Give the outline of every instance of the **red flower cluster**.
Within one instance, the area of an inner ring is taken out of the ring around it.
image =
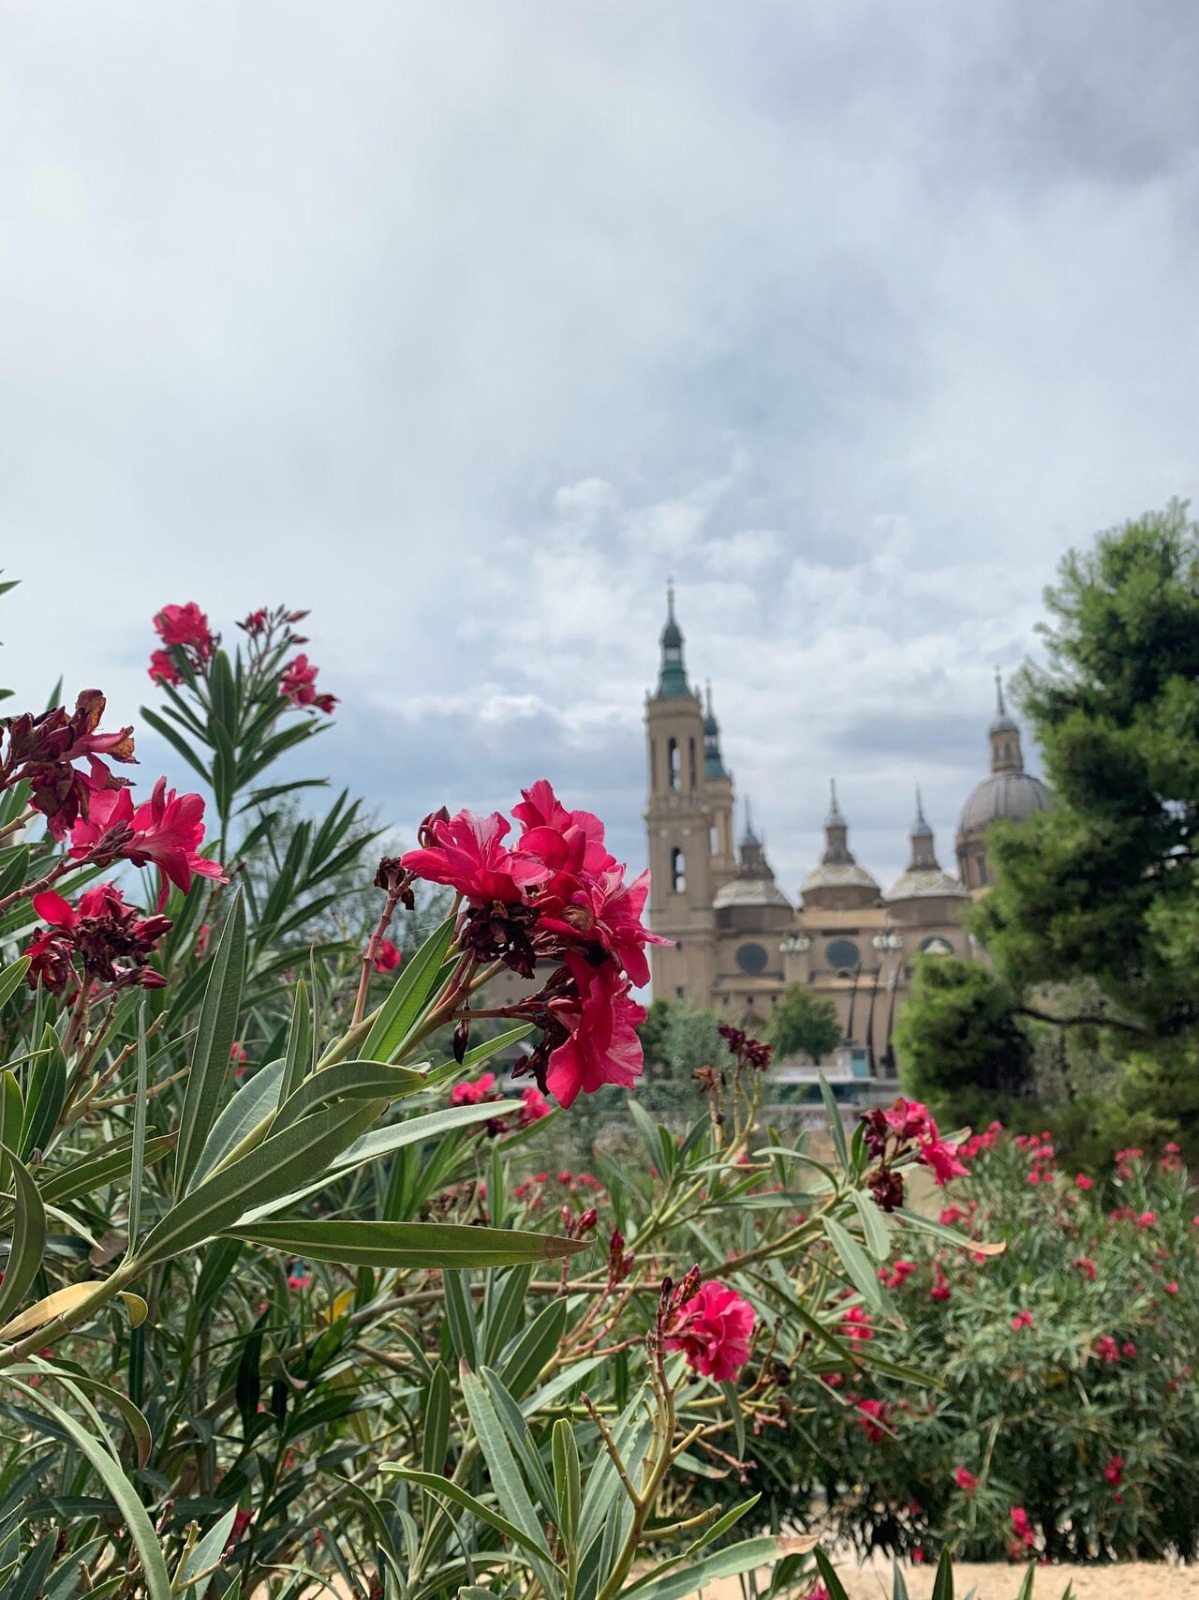
[[[971,1161],[981,1150],[993,1148],[1005,1131],[1003,1125],[998,1121],[993,1121],[984,1133],[972,1136],[959,1147],[957,1153],[964,1161]]]
[[[955,1480],[958,1487],[968,1494],[973,1494],[979,1486],[979,1479],[963,1466],[958,1466],[955,1471]]]
[[[1096,1267],[1093,1259],[1083,1256],[1075,1257],[1072,1264],[1077,1269],[1090,1281],[1096,1281]]]
[[[58,995],[75,976],[73,958],[77,957],[87,978],[112,985],[114,990],[132,986],[161,987],[167,980],[147,964],[159,940],[170,930],[172,923],[162,915],[144,919],[137,909],[126,904],[118,887],[106,882],[82,893],[75,907],[54,891],[45,891],[32,897],[33,909],[50,927],[34,937],[27,951],[31,961],[26,980],[32,989],[39,984]]]
[[[892,1289],[900,1288],[908,1276],[917,1271],[917,1263],[897,1258],[890,1271],[885,1267],[879,1267],[878,1276],[885,1286]]]
[[[1035,1545],[1035,1535],[1026,1511],[1020,1507],[1011,1508],[1010,1515],[1017,1542],[1013,1544],[1012,1548],[1015,1558],[1019,1558],[1023,1548],[1032,1549]]]
[[[957,1146],[939,1136],[937,1125],[925,1105],[899,1097],[889,1110],[878,1109],[864,1115],[866,1149],[879,1162],[867,1176],[867,1184],[881,1210],[892,1211],[902,1205],[904,1196],[903,1177],[894,1164],[915,1146],[919,1160],[931,1168],[936,1186],[944,1186],[953,1176],[968,1176],[967,1168],[958,1158]]]
[[[494,1073],[486,1073],[473,1082],[462,1082],[454,1086],[450,1094],[450,1104],[454,1106],[473,1105],[501,1099],[501,1095],[494,1091],[496,1078]]]
[[[841,1335],[854,1341],[868,1341],[874,1338],[871,1314],[860,1307],[854,1307],[846,1312],[839,1329]]]
[[[210,629],[207,617],[194,601],[181,605],[166,605],[154,618],[154,626],[162,641],[162,647],[153,652],[149,669],[151,680],[174,686],[183,680],[174,651],[181,651],[194,668],[199,668],[210,658],[218,642]]]
[[[855,1403],[859,1418],[870,1443],[878,1443],[887,1437],[891,1424],[892,1409],[889,1403],[875,1399],[859,1399]]]
[[[530,979],[538,962],[555,963],[555,970],[538,993],[503,1009],[501,1014],[534,1021],[544,1037],[523,1065],[564,1106],[610,1082],[632,1088],[642,1069],[642,1051],[635,1029],[647,1015],[629,991],[649,981],[645,944],[662,941],[644,927],[641,918],[648,892],[648,872],[626,883],[625,870],[605,848],[603,824],[591,812],[566,810],[544,779],[523,792],[523,802],[512,808],[522,830],[512,850],[503,843],[511,826],[499,812],[484,819],[465,811],[452,818],[444,810],[425,819],[419,833],[419,848],[401,856],[401,867],[416,877],[451,886],[466,902],[458,926],[459,945],[481,964],[499,961]]]
[[[1103,1468],[1103,1475],[1107,1482],[1114,1487],[1118,1487],[1122,1482],[1122,1471],[1124,1463],[1122,1456],[1116,1454],[1111,1457],[1109,1463]]]
[[[287,666],[280,681],[280,693],[290,699],[293,705],[302,708],[313,708],[330,715],[338,702],[337,697],[327,693],[317,693],[315,686],[319,669],[310,663],[306,654],[300,653]]]
[[[22,781],[30,785],[30,804],[45,817],[49,836],[60,841],[79,818],[87,818],[95,795],[125,787],[129,780],[115,777],[101,756],[129,764],[136,761],[131,726],[106,735],[97,731],[107,702],[100,690],[85,690],[78,696],[74,713],[59,707],[37,716],[22,714],[7,721],[8,746],[0,767],[0,789]],[[87,760],[88,771],[76,770],[75,763]]]
[[[1035,1328],[1035,1320],[1032,1312],[1026,1309],[1019,1312],[1011,1319],[1011,1327],[1015,1331],[1025,1328]]]
[[[698,1292],[675,1309],[665,1329],[665,1349],[684,1352],[688,1366],[720,1383],[734,1379],[749,1359],[755,1317],[752,1307],[732,1290],[717,1282],[711,1281],[702,1285]]]
[[[160,871],[159,911],[165,905],[172,882],[186,894],[195,874],[227,883],[220,864],[197,854],[204,837],[204,800],[196,794],[177,795],[176,790],[167,791],[165,778],[159,778],[150,800],[135,808],[128,789],[102,790],[92,794],[87,816],[79,819],[71,830],[71,856],[103,865],[122,857],[140,867],[154,864]]]

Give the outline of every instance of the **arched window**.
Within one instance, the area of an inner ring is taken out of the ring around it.
[[[692,792],[697,788],[697,772],[696,741],[692,737],[689,741],[689,787]]]
[[[978,858],[978,877],[980,886],[984,886],[988,883],[987,871],[987,867],[985,854],[980,854]]]
[[[1004,751],[1004,761],[1010,763],[1012,759],[1012,747],[1010,743],[1005,741],[1003,749]]]
[[[681,777],[681,753],[676,740],[672,737],[668,742],[668,766],[670,787],[676,790],[680,789]]]
[[[686,889],[686,881],[685,858],[682,850],[676,847],[671,850],[671,891],[675,893],[684,893]]]
[[[710,839],[709,843],[710,853],[714,856],[719,855],[719,840],[717,827],[714,823],[710,829]]]

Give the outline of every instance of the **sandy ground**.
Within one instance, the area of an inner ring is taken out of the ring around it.
[[[1034,1600],[1059,1600],[1072,1581],[1075,1600],[1199,1600],[1199,1567],[1178,1568],[1161,1564],[1134,1563],[1097,1567],[1052,1566],[1039,1570],[1034,1588]],[[1015,1600],[1025,1569],[996,1564],[980,1565],[961,1564],[955,1567],[955,1600],[963,1600],[974,1585],[977,1600]],[[847,1564],[839,1567],[839,1576],[852,1600],[891,1600],[891,1564],[881,1562],[859,1569]],[[935,1573],[931,1567],[904,1567],[910,1600],[930,1600]],[[703,1591],[703,1600],[740,1600],[741,1589],[736,1579],[711,1585]]]

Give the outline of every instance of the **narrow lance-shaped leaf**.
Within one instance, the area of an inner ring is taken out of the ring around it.
[[[29,1074],[19,1152],[25,1160],[35,1151],[44,1151],[56,1130],[66,1097],[67,1082],[65,1058],[60,1040],[48,1022],[43,1031],[40,1047]]]
[[[851,1236],[843,1226],[830,1217],[825,1217],[824,1222],[825,1232],[833,1245],[850,1280],[875,1311],[882,1313],[885,1309],[885,1303],[880,1287],[876,1269],[863,1249]]]
[[[327,1171],[332,1157],[379,1116],[380,1107],[373,1103],[345,1102],[314,1114],[301,1125],[266,1141],[185,1196],[163,1217],[144,1242],[137,1259],[142,1268],[175,1255],[233,1227],[251,1209]]]
[[[0,1291],[0,1323],[6,1321],[20,1304],[42,1265],[46,1236],[46,1214],[40,1194],[30,1174],[10,1146],[0,1144],[0,1153],[10,1166],[15,1192],[14,1215],[9,1257]]]
[[[409,963],[402,969],[362,1047],[361,1056],[365,1059],[390,1061],[434,994],[441,965],[453,937],[455,921],[449,917],[425,942]]]
[[[227,1228],[227,1232],[249,1242],[308,1259],[330,1262],[348,1267],[365,1266],[400,1268],[482,1268],[551,1260],[574,1254],[588,1243],[549,1235],[445,1223],[422,1223],[335,1220],[266,1222]]]
[[[212,968],[204,998],[180,1123],[174,1187],[177,1200],[186,1192],[205,1143],[215,1121],[221,1094],[227,1077],[237,1025],[245,963],[245,904],[240,892],[235,895],[212,960]]]
[[[127,1253],[131,1256],[135,1253],[140,1224],[147,1118],[148,1072],[148,1058],[145,1019],[145,1001],[143,996],[138,1013],[138,1035],[136,1055],[136,1096],[135,1100],[133,1146],[131,1154],[131,1186],[130,1190]]]
[[[311,1013],[306,982],[300,977],[296,983],[291,1021],[288,1033],[284,1064],[284,1073],[279,1097],[281,1103],[287,1101],[300,1086],[308,1070],[311,1045]]]

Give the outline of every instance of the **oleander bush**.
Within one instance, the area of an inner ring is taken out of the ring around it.
[[[875,1362],[868,1376],[843,1372],[806,1376],[789,1429],[765,1437],[754,1483],[764,1494],[751,1516],[814,1525],[813,1505],[821,1505],[820,1522],[864,1550],[880,1547],[909,1555],[948,1544],[969,1560],[1035,1556],[1074,1561],[1196,1555],[1199,1497],[1191,1465],[1199,1456],[1199,1400],[1194,1371],[1199,1295],[1194,1204],[1187,1174],[1174,1147],[1152,1160],[1136,1149],[1119,1152],[1114,1180],[1105,1184],[1061,1171],[1047,1136],[1011,1136],[996,1126],[959,1149],[971,1171],[940,1198],[940,1220],[983,1241],[1007,1241],[1006,1254],[973,1257],[913,1236],[880,1267],[880,1297],[848,1304],[839,1332],[857,1348],[934,1375],[938,1383],[917,1390]]]
[[[161,609],[144,722],[199,785],[194,793],[140,780],[133,728],[106,730],[101,692],[4,718],[0,745],[0,1405],[0,1592],[17,1600],[104,1596],[292,1596],[329,1589],[396,1600],[536,1596],[549,1600],[672,1600],[717,1577],[769,1569],[758,1593],[800,1593],[837,1580],[810,1535],[779,1546],[780,1518],[761,1520],[767,1464],[823,1379],[860,1389],[925,1382],[899,1336],[856,1338],[884,1303],[879,1266],[926,1238],[947,1252],[988,1247],[905,1202],[905,1185],[950,1180],[961,1164],[922,1107],[900,1103],[847,1138],[834,1114],[835,1163],[758,1123],[767,1048],[729,1027],[696,1075],[701,1114],[682,1135],[657,1125],[638,1102],[647,879],[627,880],[593,814],[563,806],[547,782],[531,783],[509,818],[431,812],[409,850],[386,848],[348,792],[323,805],[296,758],[334,710],[286,607],[251,612],[227,647],[195,603]],[[640,1149],[564,1167],[570,1121],[599,1094],[626,1094]],[[1128,1440],[1129,1488],[1142,1470]]]

